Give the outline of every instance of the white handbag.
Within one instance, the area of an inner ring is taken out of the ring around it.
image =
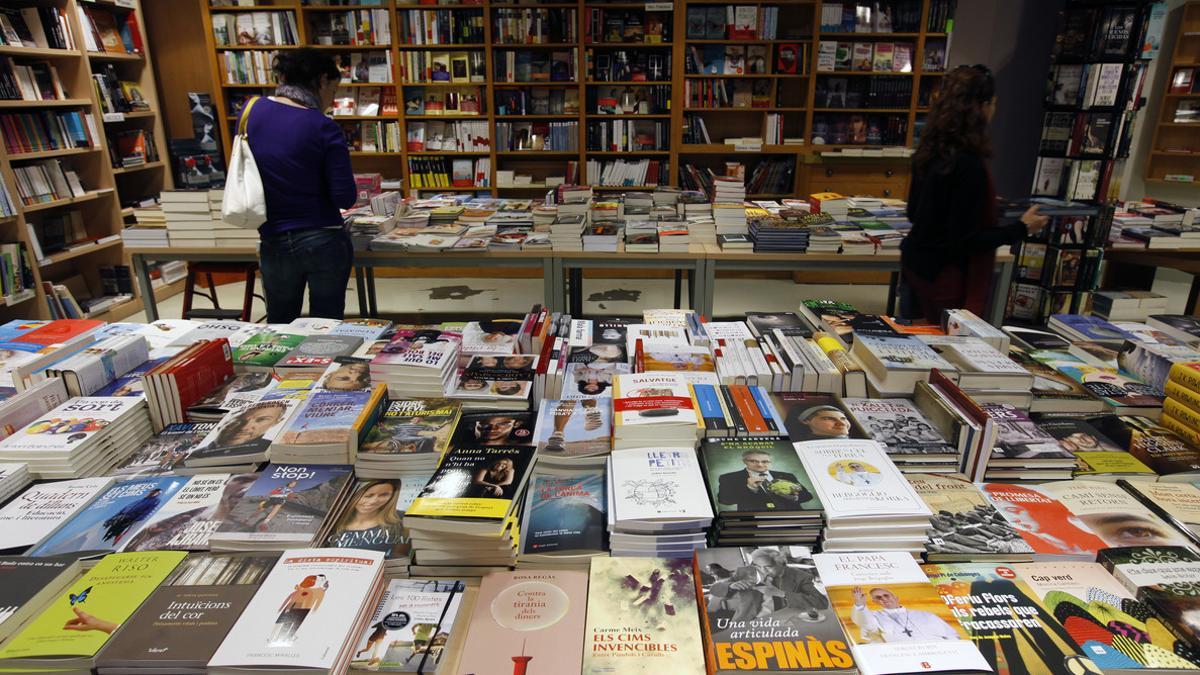
[[[238,124],[237,133],[233,139],[222,204],[222,220],[239,228],[256,229],[266,221],[266,205],[264,189],[259,171],[248,141],[246,127],[251,108],[260,98],[255,96],[245,106]]]

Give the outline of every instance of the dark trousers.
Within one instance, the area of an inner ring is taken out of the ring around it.
[[[309,290],[309,316],[323,318],[344,319],[345,295],[353,263],[353,246],[348,232],[340,229],[309,229],[262,236],[260,250],[260,265],[267,304],[267,323],[287,323],[301,316],[306,284]]]

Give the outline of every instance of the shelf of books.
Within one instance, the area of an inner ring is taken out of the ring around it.
[[[1181,8],[1182,13],[1170,66],[1170,79],[1159,108],[1151,151],[1147,158],[1145,176],[1146,181],[1170,183],[1195,184],[1200,166],[1200,135],[1195,132],[1200,126],[1200,2],[1189,2]],[[1161,11],[1165,16],[1165,6]]]
[[[570,2],[542,3],[459,2],[410,4],[394,0],[330,5],[297,0],[211,0],[205,14],[214,60],[216,100],[231,128],[248,98],[272,91],[271,59],[278,50],[307,45],[331,51],[340,61],[344,80],[332,113],[344,126],[357,171],[403,180],[410,193],[453,190],[508,196],[538,196],[556,185],[578,183],[605,189],[651,189],[657,185],[706,186],[717,174],[743,176],[750,196],[806,193],[804,164],[833,149],[847,156],[904,156],[944,67],[954,0],[892,0],[871,5],[788,0],[737,5],[700,1],[673,3]],[[898,181],[866,182],[883,196],[900,196]],[[814,68],[818,46],[829,52],[828,68]],[[866,55],[857,67],[850,59],[852,54]],[[843,31],[854,41],[836,40]]]
[[[171,183],[157,152],[164,134],[137,0],[117,4],[76,0],[53,0],[0,8],[0,129],[4,141],[0,164],[0,253],[3,273],[0,317],[121,319],[142,309],[121,240],[126,209],[154,199]],[[158,170],[132,171],[136,167],[153,165]]]

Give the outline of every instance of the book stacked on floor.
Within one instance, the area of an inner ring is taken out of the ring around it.
[[[410,533],[413,551],[412,573],[478,576],[484,572],[510,568],[515,562],[519,534],[516,527],[519,497],[529,478],[536,450],[534,446],[481,445],[456,447],[447,452],[426,486],[413,501],[403,519],[404,526]]]
[[[615,555],[651,556],[680,556],[705,546],[706,532],[714,520],[712,507],[705,493],[696,489],[704,480],[695,451],[690,445],[615,449],[609,459],[607,470],[608,526],[611,552]]]
[[[17,461],[26,463],[31,476],[41,479],[79,478],[106,474],[152,434],[145,401],[136,398],[110,397],[76,397],[69,400],[0,442],[0,461]]]
[[[917,556],[925,550],[926,534],[933,514],[888,457],[879,442],[864,440],[819,440],[795,443],[796,450],[824,508],[825,524],[822,547],[823,551],[895,551]]]
[[[785,437],[749,439],[704,439],[699,451],[710,497],[716,508],[716,520],[711,542],[716,546],[752,545],[766,543],[813,545],[819,540],[822,527],[822,505],[794,447]]]

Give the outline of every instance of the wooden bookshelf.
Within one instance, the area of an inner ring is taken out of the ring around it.
[[[50,6],[64,11],[75,47],[71,49],[0,47],[0,56],[11,58],[18,64],[49,62],[56,69],[68,98],[46,101],[0,100],[0,114],[46,111],[77,111],[91,118],[92,147],[25,153],[9,153],[0,146],[0,173],[18,210],[17,216],[0,220],[0,242],[23,242],[28,252],[35,292],[16,302],[0,302],[0,322],[18,318],[51,318],[48,300],[42,289],[43,282],[58,283],[79,276],[92,295],[101,295],[100,266],[130,265],[120,238],[128,212],[122,204],[154,196],[173,184],[164,160],[167,151],[145,26],[142,20],[140,0],[125,0],[120,4],[87,0],[16,0],[19,6]],[[61,159],[65,169],[76,171],[87,194],[34,205],[21,205],[14,169],[42,159]],[[132,11],[142,42],[141,55],[88,52],[79,13],[81,6],[95,12],[113,12],[123,17]],[[79,212],[88,237],[98,240],[34,259],[34,227],[45,219],[74,211]],[[110,65],[121,80],[135,82],[150,110],[104,117],[92,76]],[[109,139],[126,129],[142,129],[153,138],[161,160],[134,169],[113,169],[108,150]],[[121,317],[141,311],[141,301],[134,283],[134,299],[119,306]],[[118,306],[103,314],[115,316]]]
[[[271,94],[274,84],[236,84],[225,81],[225,54],[288,49],[296,45],[217,45],[213,32],[214,17],[233,12],[278,11],[295,14],[298,45],[313,45],[337,55],[386,50],[394,66],[390,82],[347,84],[354,88],[375,87],[396,97],[399,114],[335,117],[341,124],[396,122],[401,144],[397,151],[352,153],[355,170],[403,179],[408,194],[429,194],[446,188],[414,188],[409,171],[410,159],[487,159],[489,166],[484,187],[454,187],[455,191],[494,195],[537,197],[549,177],[564,177],[568,161],[576,164],[579,183],[590,184],[598,177],[588,175],[588,161],[663,160],[667,166],[662,184],[680,185],[680,166],[686,163],[723,171],[726,160],[743,162],[749,175],[759,162],[793,159],[792,179],[777,194],[804,194],[825,189],[903,198],[908,186],[908,159],[888,158],[827,159],[820,156],[836,144],[813,144],[814,118],[844,115],[885,116],[898,120],[899,133],[888,144],[911,146],[941,72],[924,71],[926,49],[949,42],[948,23],[932,25],[930,10],[944,0],[889,0],[888,7],[902,4],[920,16],[903,32],[821,33],[821,0],[684,0],[676,3],[578,2],[498,2],[426,4],[389,0],[367,5],[304,4],[304,0],[259,0],[254,7],[212,7],[209,0],[196,0],[202,5],[208,51],[212,58],[214,105],[226,127],[221,139],[227,156],[236,117],[230,101],[248,94]],[[816,71],[817,50],[822,39],[868,43],[902,42],[910,45],[912,68],[903,72]],[[727,5],[779,9],[776,37],[688,38],[688,8],[721,8]],[[317,45],[312,22],[320,14],[375,9],[389,11],[391,36],[389,45]],[[457,153],[434,150],[408,151],[407,136],[414,122],[485,120],[492,145],[486,153]],[[908,80],[911,89],[903,101],[853,109],[816,105],[813,98],[819,81],[840,77],[868,83],[880,77]],[[405,83],[399,71],[404,55],[411,53],[472,52],[483,54],[483,81]],[[401,24],[413,12],[444,12],[459,16],[482,15],[483,42],[416,44],[401,41]],[[508,123],[574,123],[579,133],[576,150],[524,151],[497,147],[497,125]],[[498,21],[513,10],[563,16],[575,12],[574,39],[515,44],[504,41]],[[767,53],[766,72],[735,74],[685,73],[690,49],[761,46]],[[504,82],[495,77],[507,54],[515,52],[546,55],[574,51],[574,68],[565,81]],[[706,79],[766,87],[769,105],[750,108],[688,108],[685,88]],[[482,96],[480,114],[411,115],[404,109],[406,96],[423,87],[427,96],[449,88],[478,88]],[[636,130],[653,129],[657,122],[665,132],[660,148],[634,150],[588,149],[588,127],[615,121],[630,121]],[[596,67],[620,51],[660,56],[669,58],[669,77],[619,80],[597,78]],[[577,98],[577,111],[500,113],[497,97],[546,90]],[[645,29],[652,23],[663,28],[645,32],[658,37],[628,43],[591,30],[591,11],[635,13]],[[596,95],[605,90],[629,91],[632,99],[651,98],[652,87],[662,87],[667,99],[661,109],[633,112],[620,105],[615,112],[599,113]],[[754,152],[720,142],[727,137],[763,137],[769,115],[782,115],[784,136],[804,140],[803,144],[766,144]],[[684,144],[684,119],[694,115],[705,120],[713,143]],[[795,73],[777,71],[775,61],[780,48],[794,45],[805,55]],[[532,185],[497,185],[498,170],[532,176]],[[655,186],[596,185],[605,190],[649,190]]]
[[[1194,113],[1192,122],[1176,122],[1176,112],[1182,106],[1200,107],[1200,1],[1192,1],[1182,6],[1182,12],[1168,74],[1167,82],[1158,111],[1151,149],[1146,161],[1145,178],[1149,181],[1183,185],[1195,185],[1200,176],[1200,113]],[[1190,87],[1176,86],[1176,80],[1183,80],[1189,73],[1191,83]],[[1191,176],[1191,181],[1167,180],[1167,176]]]

